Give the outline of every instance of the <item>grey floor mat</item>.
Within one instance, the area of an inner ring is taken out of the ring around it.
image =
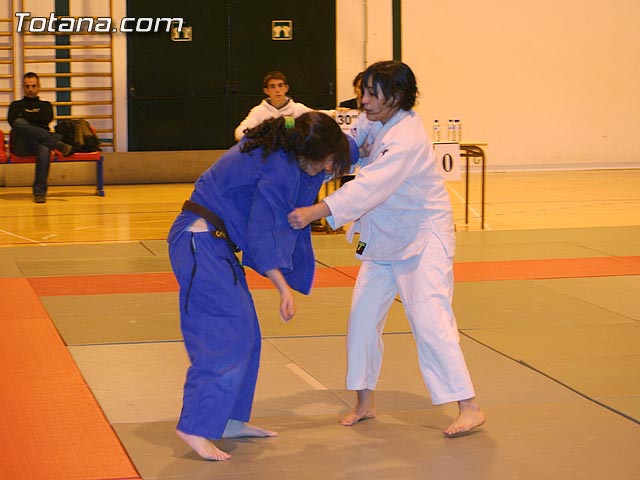
[[[147,257],[135,257],[99,259],[95,258],[73,258],[49,260],[25,260],[17,262],[20,269],[24,276],[30,277],[109,274],[143,273],[158,272],[167,272],[171,269],[168,257],[160,257],[151,256]]]
[[[178,340],[182,338],[180,330],[178,304],[178,293],[165,293],[51,296],[40,298],[55,325],[67,345],[143,342],[150,342],[168,340]]]

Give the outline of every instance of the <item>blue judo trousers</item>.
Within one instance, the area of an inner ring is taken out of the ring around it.
[[[224,240],[213,236],[210,232],[184,232],[175,243],[170,244],[169,254],[180,289],[181,328],[191,363],[185,383],[182,413],[178,425],[179,431],[212,439],[221,438],[228,420],[249,421],[259,366],[261,343],[261,333],[252,297],[249,292],[243,268]]]

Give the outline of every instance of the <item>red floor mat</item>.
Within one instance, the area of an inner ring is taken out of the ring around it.
[[[178,285],[172,272],[159,273],[121,274],[74,276],[40,277],[29,278],[29,282],[38,296],[92,295],[99,294],[149,293],[172,292],[177,291]],[[355,283],[353,279],[337,270],[328,268],[317,268],[314,287],[330,287],[351,286]],[[251,289],[267,289],[274,288],[271,281],[247,268],[246,272],[248,283]]]
[[[454,268],[455,281],[460,282],[507,280],[521,280],[615,276],[640,274],[640,257],[636,256],[620,257],[581,258],[455,263]],[[171,272],[158,273],[44,277],[31,278],[29,281],[37,295],[42,296],[172,292],[177,290],[177,282]],[[317,268],[314,288],[331,287],[349,287],[354,285],[359,266],[340,266],[333,268]],[[247,268],[247,279],[251,289],[268,289],[273,287],[270,281]]]
[[[50,480],[55,479],[140,479],[138,474],[77,368],[73,360],[34,292],[26,279],[0,279],[0,326],[2,334],[0,381],[3,385],[0,397],[0,446],[2,453],[0,468],[0,479]]]
[[[573,258],[565,259],[523,260],[488,262],[470,262],[454,264],[454,272],[456,281],[470,282],[475,281],[514,280],[550,279],[567,278],[598,277],[636,275],[640,274],[640,256],[626,257]]]

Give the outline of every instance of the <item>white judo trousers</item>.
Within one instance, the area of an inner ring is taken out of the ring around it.
[[[347,346],[348,364],[346,386],[348,390],[375,390],[380,372],[383,354],[382,333],[387,315],[395,296],[399,294],[417,346],[420,369],[434,405],[472,398],[475,394],[468,370],[459,343],[459,334],[451,303],[453,291],[453,263],[439,238],[432,234],[426,247],[422,253],[407,259],[387,262],[363,261],[355,285],[348,325]]]

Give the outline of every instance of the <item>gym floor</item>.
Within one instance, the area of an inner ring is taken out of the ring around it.
[[[191,184],[106,186],[106,197],[92,196],[92,186],[51,186],[46,205],[35,205],[28,188],[0,188],[0,314],[3,393],[0,397],[0,479],[308,479],[602,479],[637,479],[640,469],[640,321],[640,170],[492,173],[487,176],[486,230],[479,230],[479,177],[472,174],[469,226],[464,224],[464,182],[448,182],[457,230],[455,309],[463,348],[487,423],[468,436],[449,440],[440,433],[456,415],[456,405],[432,406],[418,369],[415,346],[399,301],[392,307],[385,329],[385,358],[377,393],[377,418],[344,428],[337,421],[353,406],[354,394],[344,390],[346,318],[358,262],[342,234],[314,234],[318,271],[311,296],[297,296],[298,312],[293,321],[284,325],[277,316],[277,294],[261,277],[248,272],[263,331],[263,356],[251,423],[280,432],[277,438],[223,440],[219,446],[233,455],[229,462],[204,462],[174,435],[188,363],[179,328],[176,286],[167,257],[166,232],[192,188]]]

